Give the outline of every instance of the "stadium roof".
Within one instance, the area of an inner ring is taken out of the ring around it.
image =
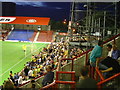
[[[21,24],[34,25],[48,25],[50,20],[50,18],[38,17],[11,17],[7,16],[9,17],[0,17],[0,23],[5,24]]]

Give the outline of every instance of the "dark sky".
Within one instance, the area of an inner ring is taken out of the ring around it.
[[[59,20],[63,21],[65,19],[69,20],[70,16],[70,11],[72,2],[13,2],[16,3],[16,16],[21,16],[36,17],[49,17],[54,20]],[[95,7],[98,7],[95,9],[99,10],[103,9],[105,7],[110,7],[106,9],[108,9],[114,11],[114,8],[109,6],[112,6],[108,4],[109,5],[101,3],[97,3]],[[84,10],[87,8],[84,8],[84,5],[87,3],[82,3],[78,5],[78,9],[80,10]],[[84,17],[84,13],[80,12],[79,19],[80,17],[80,19]],[[12,0],[14,1],[16,0]]]
[[[54,20],[62,20],[67,19],[67,20],[69,19],[70,11],[70,7],[71,3],[69,2],[44,2],[40,3],[39,1],[39,3],[35,2],[28,3],[24,2],[20,2],[18,3],[17,1],[16,6],[16,16],[24,16],[39,17],[49,17]]]

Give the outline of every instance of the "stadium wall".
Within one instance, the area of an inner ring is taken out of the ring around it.
[[[36,30],[37,31],[38,30],[38,26],[41,26],[41,30],[50,30],[50,25],[31,25],[17,24],[2,24],[2,28],[5,29],[9,29],[10,30],[11,29],[11,25],[14,25],[14,28],[17,29],[22,29],[25,30],[23,29],[28,30]]]

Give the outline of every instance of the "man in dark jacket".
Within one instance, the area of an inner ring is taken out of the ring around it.
[[[43,82],[42,80],[42,85],[45,86],[53,82],[54,76],[54,72],[52,72],[52,67],[50,66],[48,66],[46,67],[47,73],[44,77]]]

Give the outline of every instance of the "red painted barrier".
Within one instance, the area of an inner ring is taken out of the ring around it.
[[[55,88],[56,83],[55,79],[52,83],[46,86],[44,86],[44,87],[39,90],[42,90],[47,89],[53,87],[51,88]]]
[[[95,69],[97,74],[99,75],[101,80],[105,80],[99,69],[96,67]]]
[[[98,86],[103,84],[104,83],[116,78],[116,77],[120,76],[120,73],[118,73],[104,80],[99,82],[100,83],[97,83]]]

